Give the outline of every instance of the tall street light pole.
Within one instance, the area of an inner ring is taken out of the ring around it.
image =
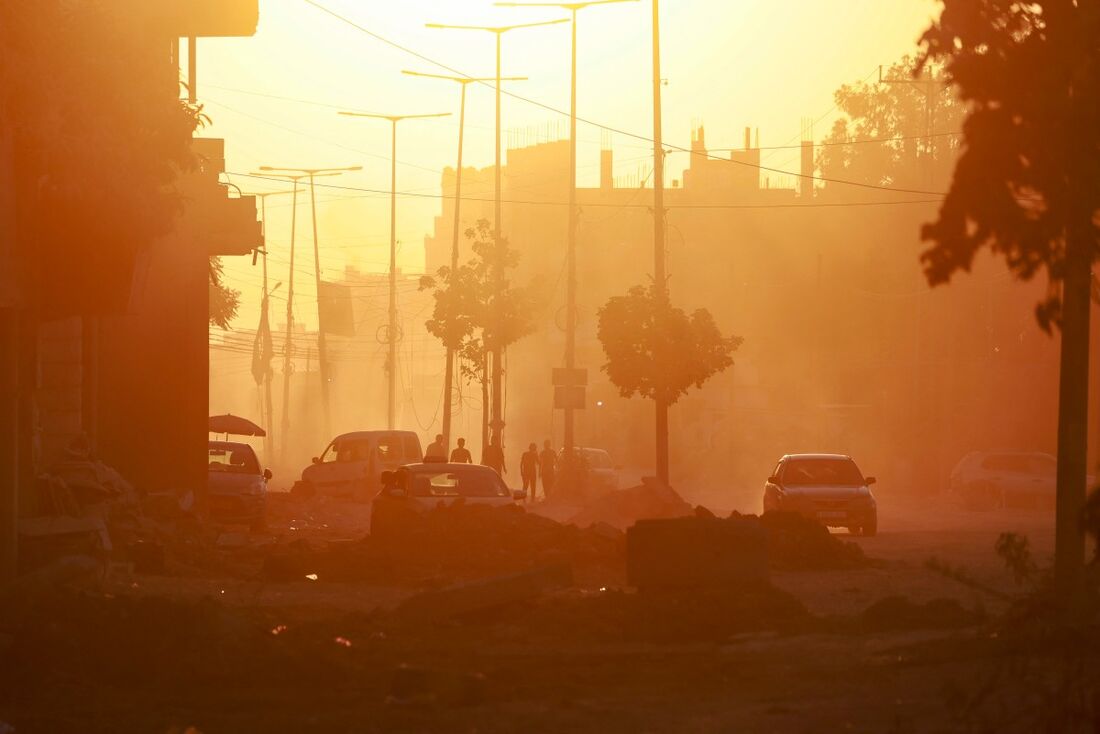
[[[320,168],[296,168],[261,166],[260,171],[279,175],[306,176],[309,180],[315,268],[315,282],[317,294],[318,318],[318,357],[323,415],[323,435],[327,436],[331,435],[330,384],[331,380],[330,367],[327,351],[325,323],[323,318],[321,272],[315,190],[315,178],[319,176],[332,176],[347,172],[363,170],[361,166]]]
[[[502,210],[501,185],[502,177],[501,146],[501,47],[503,34],[512,30],[566,23],[569,19],[556,20],[504,26],[484,26],[454,25],[431,23],[425,24],[428,28],[484,31],[494,34],[496,43],[495,108],[495,186],[494,209],[494,247],[496,252],[494,272],[495,290],[498,302],[503,289],[504,277],[503,251],[501,234],[502,222]],[[503,330],[503,315],[498,312],[496,333],[493,344],[489,345],[492,355],[492,438],[502,447],[501,435],[504,425],[502,412],[503,406],[503,351],[501,338]]]
[[[457,271],[459,260],[461,191],[462,183],[465,115],[467,86],[471,83],[495,81],[493,77],[480,78],[442,75],[405,70],[404,74],[417,77],[450,81],[460,84],[460,112],[457,161],[455,185],[452,246],[451,253],[451,273]],[[449,449],[450,443],[452,422],[455,351],[452,345],[448,343],[446,349],[445,377],[442,428],[444,439],[444,446]],[[526,77],[502,77],[500,81],[526,81]]]
[[[664,187],[663,181],[664,167],[664,153],[662,141],[662,122],[659,19],[659,0],[652,0],[653,108],[654,174],[654,283],[659,301],[659,307],[667,307],[669,298],[666,269]],[[665,485],[669,485],[669,461],[668,402],[659,396],[655,399],[656,473],[658,480]]]
[[[385,115],[345,111],[340,111],[339,115],[387,120],[391,122],[391,223],[389,285],[389,314],[387,334],[388,351],[387,366],[388,385],[387,418],[388,429],[393,430],[396,426],[397,331],[396,277],[396,175],[397,153],[397,124],[403,120],[433,118],[448,116],[452,113],[440,113],[409,115]]]
[[[495,5],[502,7],[553,7],[571,11],[571,77],[570,100],[570,183],[568,208],[567,267],[566,304],[565,366],[570,375],[576,374],[576,332],[578,320],[577,305],[576,251],[579,214],[576,201],[577,145],[577,12],[592,6],[626,2],[634,2],[638,0],[591,0],[587,2],[496,2]],[[563,456],[572,457],[575,440],[575,417],[573,403],[567,402],[564,407]]]

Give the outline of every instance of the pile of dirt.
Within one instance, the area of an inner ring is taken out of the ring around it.
[[[371,534],[359,541],[329,544],[323,551],[305,547],[272,549],[264,568],[266,578],[277,581],[302,579],[306,574],[315,574],[318,580],[364,582],[391,585],[434,585],[520,572],[554,563],[569,563],[578,583],[609,585],[622,583],[625,566],[625,540],[622,532],[603,524],[582,529],[530,513],[515,505],[500,507],[459,502],[423,511],[398,498],[375,502]]]
[[[769,565],[774,571],[815,571],[854,568],[869,565],[870,561],[858,544],[835,537],[824,525],[796,513],[768,511],[761,516],[733,513],[729,519],[745,522],[759,523],[768,534]]]
[[[861,631],[892,631],[922,629],[955,629],[973,626],[982,622],[985,618],[981,612],[967,609],[954,599],[946,598],[933,599],[923,603],[918,603],[905,596],[889,596],[874,602],[859,616],[858,623]]]
[[[594,500],[569,521],[582,527],[597,523],[605,523],[620,529],[625,529],[640,519],[657,519],[690,516],[693,512],[693,507],[674,490],[650,478],[646,478],[641,485],[626,489],[612,491]]]

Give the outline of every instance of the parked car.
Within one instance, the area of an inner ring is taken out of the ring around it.
[[[1010,451],[974,451],[963,457],[950,473],[950,492],[965,508],[973,510],[986,510],[1009,507],[1052,508],[1055,504],[1057,460],[1054,456],[1040,452]],[[1087,479],[1090,488],[1094,482],[1094,478],[1090,475]]]
[[[249,444],[223,441],[208,441],[208,507],[210,518],[216,521],[233,524],[247,524],[255,530],[263,529],[266,512],[267,482],[272,476],[270,470],[261,468],[253,448]]]
[[[792,454],[781,457],[766,484],[763,499],[763,511],[788,511],[812,518],[829,527],[847,527],[850,532],[871,536],[877,533],[877,502],[869,488],[877,481],[874,477],[865,477],[850,456],[835,454]]]
[[[599,494],[619,489],[620,482],[619,475],[621,467],[616,465],[607,451],[602,449],[578,447],[575,450],[589,470],[590,490]],[[564,448],[559,451],[559,467],[564,465]]]
[[[300,479],[292,488],[293,492],[309,496],[317,494],[369,501],[379,490],[381,473],[394,470],[404,465],[422,461],[423,453],[419,438],[413,431],[354,431],[336,437],[318,457],[314,457],[311,465],[304,469]]]
[[[431,461],[403,466],[396,470],[384,472],[380,478],[384,494],[409,497],[426,509],[442,504],[450,504],[461,499],[468,504],[507,505],[526,498],[526,492],[522,490],[511,491],[496,471],[484,465]]]

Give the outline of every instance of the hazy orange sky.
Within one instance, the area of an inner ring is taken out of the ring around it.
[[[457,141],[458,85],[449,82],[409,78],[401,69],[443,73],[439,68],[382,43],[303,0],[262,0],[259,30],[253,38],[200,40],[199,96],[213,122],[202,134],[227,139],[227,172],[249,173],[261,165],[311,167],[363,165],[364,170],[328,182],[389,191],[389,123],[337,116],[337,108],[392,114],[454,112],[455,117],[403,123],[399,140],[398,189],[438,196],[441,169],[454,163]],[[821,139],[834,117],[832,94],[840,84],[875,76],[879,64],[888,64],[914,49],[916,40],[938,6],[930,0],[666,0],[661,6],[665,141],[686,147],[693,123],[704,122],[709,147],[740,147],[744,126],[759,128],[762,146],[797,142],[802,117],[818,119],[814,138]],[[651,132],[650,4],[644,1],[598,6],[579,13],[579,116],[648,136]],[[389,39],[468,74],[492,76],[495,44],[489,32],[428,30],[423,23],[502,24],[568,17],[564,10],[498,8],[483,0],[317,0],[320,4]],[[388,259],[389,195],[326,190],[318,196],[322,269],[331,278],[349,264],[366,269],[384,270]],[[569,25],[510,32],[504,38],[504,74],[530,77],[509,87],[515,92],[566,111],[569,103]],[[422,241],[440,207],[438,199],[405,197],[398,200],[399,265],[410,272],[423,269]],[[489,166],[493,155],[493,97],[491,89],[471,85],[468,101],[466,165]],[[568,135],[567,118],[505,96],[503,127],[555,138]],[[299,211],[298,318],[313,323],[312,256],[307,201]],[[247,258],[230,259],[226,266],[230,284],[246,292],[238,326],[253,329],[260,274]],[[269,199],[268,242],[274,275],[286,268],[290,199]],[[612,134],[618,176],[646,171],[652,154],[644,142]],[[578,183],[586,186],[596,182],[601,129],[581,124]],[[766,152],[766,165],[797,172],[797,150]],[[245,192],[286,188],[278,184],[230,176]],[[670,178],[679,178],[683,155],[670,157]]]

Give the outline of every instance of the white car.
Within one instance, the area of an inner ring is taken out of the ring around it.
[[[527,497],[524,490],[511,491],[496,471],[484,465],[431,461],[404,466],[394,471],[387,471],[381,476],[382,492],[385,496],[411,498],[419,505],[427,509],[443,504],[451,504],[461,499],[468,504],[482,504],[498,506],[510,505]]]
[[[602,449],[577,447],[575,450],[588,468],[591,488],[600,494],[618,490],[620,485],[619,473],[622,467],[616,466],[608,451]],[[564,449],[559,451],[558,466],[561,467],[565,465]]]
[[[955,467],[950,474],[950,488],[952,493],[968,510],[983,510],[1012,507],[1051,508],[1055,505],[1057,462],[1055,456],[1040,452],[1008,451],[977,451],[967,454]],[[1094,477],[1088,476],[1088,485],[1092,486]]]
[[[311,464],[302,471],[301,480],[295,483],[291,491],[304,496],[321,495],[343,497],[367,501],[378,493],[382,472],[394,470],[401,466],[422,460],[423,454],[419,438],[416,433],[409,431],[360,431],[337,436],[319,457],[314,457]]]

